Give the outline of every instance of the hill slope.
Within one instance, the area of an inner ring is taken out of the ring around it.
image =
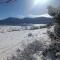
[[[51,18],[43,17],[30,18],[25,18],[21,19],[12,17],[7,18],[2,20],[0,20],[0,25],[16,25],[29,24],[46,24],[50,22],[51,22]]]

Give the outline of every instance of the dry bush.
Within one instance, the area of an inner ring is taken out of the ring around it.
[[[44,50],[43,45],[40,41],[35,41],[33,42],[27,45],[29,46],[25,47],[23,51],[22,51],[19,49],[17,49],[16,54],[15,56],[10,57],[10,59],[8,58],[7,60],[37,60],[32,56],[39,51],[43,51]]]

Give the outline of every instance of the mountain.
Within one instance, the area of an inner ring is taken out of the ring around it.
[[[18,18],[11,17],[1,20],[0,21],[0,25],[17,25],[30,24],[49,24],[47,23],[51,22],[51,18],[46,17],[42,17],[30,18],[24,18],[22,19]]]

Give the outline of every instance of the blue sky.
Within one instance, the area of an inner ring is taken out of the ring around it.
[[[48,2],[42,5],[39,4],[42,3],[44,0],[41,0],[40,3],[36,3],[38,4],[35,6],[34,5],[35,0],[17,0],[16,2],[7,4],[0,4],[0,19],[6,18],[9,17],[21,17],[25,16],[26,17],[30,15],[40,15],[48,13],[47,12],[47,6],[50,5],[54,5],[55,6],[60,4],[60,1],[58,0],[48,0]]]

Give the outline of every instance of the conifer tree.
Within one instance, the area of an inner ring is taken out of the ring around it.
[[[59,39],[60,39],[60,7],[55,8],[51,6],[49,6],[48,9],[48,14],[52,16],[54,21],[54,36]]]

